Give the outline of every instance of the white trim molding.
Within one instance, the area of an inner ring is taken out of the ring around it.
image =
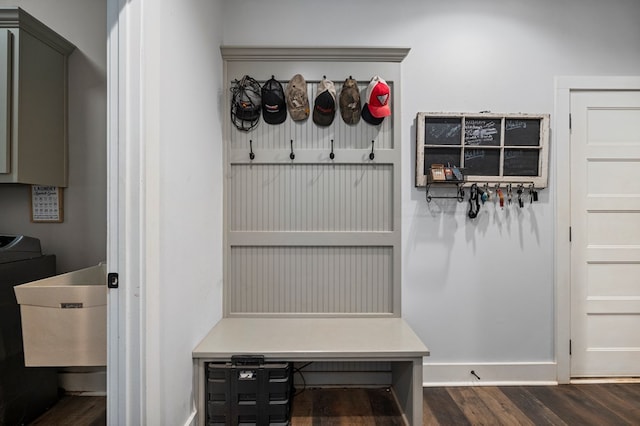
[[[557,383],[570,383],[570,349],[569,341],[571,337],[570,329],[571,309],[570,287],[571,283],[570,268],[571,257],[570,253],[569,230],[571,224],[570,217],[570,199],[567,195],[570,191],[570,102],[571,92],[593,90],[640,90],[640,76],[560,76],[555,78],[555,97],[553,135],[552,149],[555,162],[555,204],[556,208],[555,221],[555,286],[556,292],[555,315],[555,350],[557,366]]]
[[[367,62],[401,62],[409,52],[410,48],[382,47],[375,48],[367,47],[267,47],[245,46],[221,46],[220,49],[224,60],[229,61],[290,61],[297,62],[304,61]]]
[[[423,363],[423,386],[428,387],[451,386],[469,386],[542,385],[556,385],[556,362],[516,362],[514,363]]]

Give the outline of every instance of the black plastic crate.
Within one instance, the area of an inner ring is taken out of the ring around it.
[[[208,426],[247,426],[251,425],[262,426],[284,426],[289,425],[293,381],[291,363],[285,362],[275,362],[265,363],[263,356],[233,356],[231,362],[213,362],[207,363],[206,372],[206,414]]]

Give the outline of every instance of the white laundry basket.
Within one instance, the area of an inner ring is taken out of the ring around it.
[[[14,288],[21,313],[25,366],[106,366],[106,332],[107,318],[106,303],[107,297],[106,274],[106,265],[102,263],[95,266],[16,286]]]

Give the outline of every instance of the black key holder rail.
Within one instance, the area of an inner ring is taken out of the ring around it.
[[[479,191],[483,203],[487,201],[493,193],[503,189],[509,193],[515,192],[517,203],[520,208],[524,207],[525,201],[528,195],[529,203],[538,202],[538,193],[533,182],[496,182],[492,181],[472,182],[446,181],[440,181],[438,182],[431,182],[426,184],[426,201],[430,202],[434,199],[455,199],[459,202],[463,202],[465,194],[465,187],[475,186]],[[436,187],[455,186],[455,194],[451,195],[433,195],[431,191],[432,187]]]

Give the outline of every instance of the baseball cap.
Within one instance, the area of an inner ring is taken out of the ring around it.
[[[371,124],[376,125],[381,123],[385,117],[391,115],[391,112],[389,104],[390,100],[390,89],[386,82],[380,77],[376,75],[371,80],[368,86],[367,91],[366,102],[362,110],[362,116],[365,121]]]
[[[334,120],[336,109],[336,93],[334,83],[331,81],[323,78],[318,84],[318,90],[314,102],[313,119],[314,123],[320,126],[329,126]]]
[[[290,80],[285,91],[285,98],[288,110],[292,120],[297,121],[305,120],[309,117],[310,110],[307,91],[307,85],[303,76],[299,74],[295,74]]]
[[[339,102],[341,115],[344,122],[351,125],[356,124],[360,121],[361,113],[361,103],[360,94],[357,83],[353,78],[349,77],[344,82],[340,93]]]
[[[258,123],[260,117],[261,107],[261,89],[259,83],[254,79],[246,74],[240,81],[234,80],[231,89],[232,94],[231,111],[231,116],[233,124],[240,130],[247,131],[255,127]]]
[[[262,101],[262,113],[264,121],[269,124],[279,124],[285,121],[287,116],[287,111],[284,92],[283,88],[279,81],[273,77],[265,82],[261,89]]]

